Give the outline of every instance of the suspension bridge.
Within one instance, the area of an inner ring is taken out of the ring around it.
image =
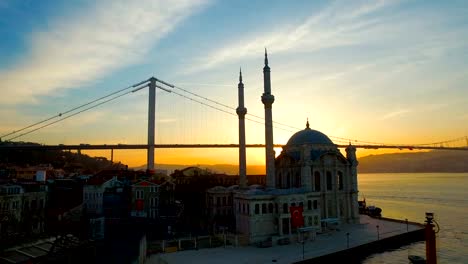
[[[135,149],[148,150],[147,164],[154,164],[154,149],[160,149],[167,148],[171,149],[186,148],[238,148],[240,144],[155,144],[156,89],[182,98],[189,101],[224,114],[237,117],[236,112],[236,108],[198,94],[154,77],[148,79],[118,90],[106,95],[77,106],[21,128],[0,136],[0,149],[33,150],[111,150],[111,161],[113,158],[113,150],[126,150]],[[135,93],[145,88],[149,88],[148,113],[148,131],[147,144],[60,144],[56,145],[26,144],[15,144],[15,140],[91,110],[97,107],[118,99],[127,95]],[[434,150],[447,150],[468,151],[468,136],[460,137],[443,141],[417,144],[394,144],[374,142],[348,138],[332,136],[328,136],[333,139],[337,148],[344,148],[351,144],[356,148],[365,149]],[[289,132],[296,132],[303,129],[278,122],[273,122],[275,129],[285,130]],[[248,113],[245,119],[252,122],[264,125],[264,118],[254,114]],[[251,148],[264,148],[265,144],[247,144],[246,147]],[[275,143],[274,147],[282,147],[283,145]]]

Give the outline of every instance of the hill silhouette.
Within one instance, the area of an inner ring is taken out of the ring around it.
[[[4,149],[0,149],[0,163],[7,164],[11,164],[24,167],[29,166],[33,166],[41,164],[50,164],[57,169],[88,170],[92,172],[97,172],[103,169],[117,169],[124,168],[126,165],[119,163],[113,163],[105,157],[94,157],[84,154],[80,154],[73,152],[58,150],[26,150]],[[41,145],[37,143],[25,142],[0,142],[0,146],[10,145]]]
[[[438,151],[406,153],[397,153],[372,155],[359,158],[358,173],[365,173],[412,172],[416,173],[429,172],[468,172],[468,151],[448,151],[436,150]],[[156,168],[166,170],[170,173],[175,170],[179,170],[191,166],[196,166],[202,168],[206,168],[214,172],[238,175],[238,165],[232,164],[216,164],[212,165],[204,164],[157,164]],[[265,167],[262,165],[247,165],[247,174],[265,174]],[[146,164],[135,169],[146,169]]]
[[[404,153],[397,153],[374,155],[367,156],[359,158],[359,162],[358,171],[362,173],[369,173],[404,172],[414,173],[423,172],[468,172],[468,151],[452,151],[436,150],[434,151],[426,152]]]

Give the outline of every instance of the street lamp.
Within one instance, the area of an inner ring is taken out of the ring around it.
[[[349,237],[350,233],[348,232],[346,233],[347,239],[347,247],[349,250]]]
[[[376,225],[377,231],[377,240],[381,239],[380,238],[379,229],[379,225]]]

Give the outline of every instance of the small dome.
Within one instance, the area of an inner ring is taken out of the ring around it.
[[[226,192],[226,188],[222,186],[217,186],[213,187],[209,189],[208,188],[208,192]]]
[[[307,127],[303,130],[300,131],[296,133],[288,140],[287,145],[288,146],[296,145],[311,144],[329,144],[333,145],[334,143],[324,134],[319,131],[315,130],[309,128],[309,124],[307,121]]]

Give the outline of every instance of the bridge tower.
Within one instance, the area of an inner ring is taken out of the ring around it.
[[[154,170],[154,163],[155,129],[155,125],[156,91],[156,84],[157,78],[152,77],[148,80],[150,81],[149,85],[148,116],[148,134],[147,138],[148,142],[147,159],[147,170]]]

